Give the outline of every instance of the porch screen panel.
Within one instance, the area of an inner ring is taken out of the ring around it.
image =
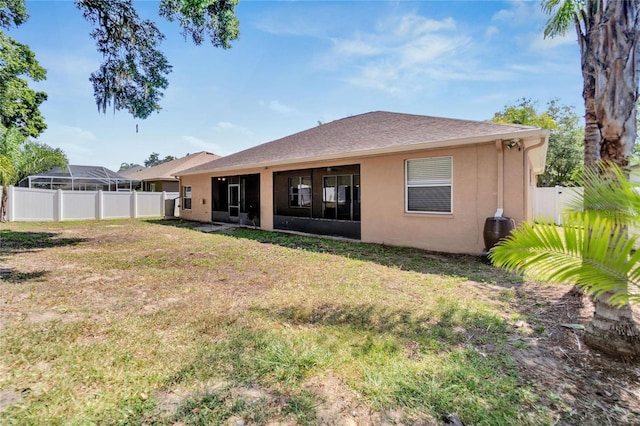
[[[452,157],[435,157],[410,160],[406,160],[406,212],[439,213],[452,213]]]

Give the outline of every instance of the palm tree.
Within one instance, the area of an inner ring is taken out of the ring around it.
[[[573,23],[576,29],[581,56],[581,64],[583,79],[583,98],[585,106],[585,165],[593,167],[601,158],[625,167],[635,144],[637,103],[640,30],[640,0],[543,0],[543,10],[551,15],[544,33],[545,37],[564,34]]]
[[[58,166],[65,166],[68,162],[64,153],[59,149],[54,149],[48,146],[34,141],[30,141],[18,130],[14,128],[5,128],[0,125],[0,183],[2,190],[2,195],[0,199],[0,222],[6,221],[7,211],[7,190],[8,186],[17,183],[23,178],[31,174],[35,174],[52,168]]]
[[[7,197],[7,190],[8,186],[15,183],[17,178],[16,160],[20,153],[20,145],[25,141],[26,137],[16,129],[0,127],[0,183],[2,188],[1,192],[0,209],[0,221],[4,222],[6,219]]]
[[[624,168],[628,165],[635,143],[637,132],[636,126],[640,51],[640,0],[543,0],[543,10],[551,15],[545,30],[545,37],[564,34],[572,24],[576,30],[581,56],[581,66],[583,78],[583,97],[585,108],[585,133],[584,158],[585,168],[601,173],[601,179],[608,179],[611,174],[607,168],[614,164]],[[625,347],[630,345],[640,354],[640,332],[630,319],[632,315],[628,305],[616,306],[612,305],[617,293],[613,291],[601,294],[595,298],[595,313],[585,340],[590,346],[615,355],[627,356]],[[585,183],[585,197],[589,198],[596,188],[590,183]],[[605,168],[596,167],[602,159],[605,163]]]
[[[533,278],[548,281],[573,283],[595,298],[596,312],[590,324],[586,327],[585,340],[589,345],[621,358],[640,361],[640,341],[629,303],[640,303],[640,251],[635,250],[640,242],[640,235],[628,233],[628,228],[640,225],[640,186],[629,181],[623,171],[613,164],[601,166],[613,175],[610,179],[603,180],[599,172],[592,169],[585,170],[585,183],[591,185],[591,191],[569,211],[563,215],[563,228],[557,227],[552,221],[537,223],[529,222],[523,224],[491,251],[490,257],[494,265],[519,272],[525,272]],[[623,332],[625,338],[607,342],[601,340],[601,330],[612,328]]]

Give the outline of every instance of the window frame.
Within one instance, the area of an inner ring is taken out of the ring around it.
[[[192,186],[190,185],[184,185],[183,188],[183,195],[182,199],[183,203],[182,208],[184,210],[191,210],[192,208]],[[189,205],[187,208],[187,200],[189,200]]]
[[[434,157],[425,157],[405,159],[405,180],[404,184],[405,196],[405,200],[404,210],[406,214],[416,214],[439,215],[453,215],[453,201],[454,197],[453,180],[453,156],[438,156]],[[439,211],[409,210],[409,188],[427,188],[430,187],[450,187],[449,212]],[[451,176],[448,183],[444,183],[440,181],[435,181],[432,183],[410,184],[409,181],[409,163],[412,161],[441,159],[444,158],[448,158],[450,166],[450,174]]]
[[[296,209],[312,209],[313,199],[312,193],[313,189],[313,182],[311,176],[294,176],[288,178],[288,207]],[[311,197],[309,201],[308,205],[300,205],[300,192],[293,194],[294,184],[297,180],[297,184],[295,188],[299,191],[301,186],[306,184],[303,183],[303,179],[308,179],[309,183],[309,189]],[[292,199],[295,195],[298,200],[298,204],[293,204]]]

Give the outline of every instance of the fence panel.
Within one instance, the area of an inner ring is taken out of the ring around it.
[[[63,199],[62,200],[62,220],[80,220],[97,219],[99,191],[61,191]]]
[[[56,220],[58,213],[56,208],[58,199],[58,191],[13,187],[9,187],[9,202],[11,205],[7,206],[10,213],[8,218],[9,220],[30,221],[45,221]]]
[[[133,204],[132,199],[133,193],[127,192],[103,192],[103,219],[118,219],[135,217],[132,213]]]
[[[555,187],[546,187],[536,188],[536,199],[534,211],[534,220],[538,220],[543,218],[547,219],[551,218],[557,226],[562,224],[562,213],[577,200],[583,199],[583,187],[563,187],[557,186]]]
[[[163,210],[164,206],[164,199],[161,197],[157,197],[156,193],[152,193],[139,192],[137,195],[137,217],[143,218],[144,217],[151,217],[158,216],[158,212]]]
[[[159,192],[152,193],[140,192],[67,191],[9,187],[8,196],[8,221],[47,221],[70,220],[105,219],[156,217],[161,217],[165,215],[165,199],[177,198],[180,194],[176,192],[167,193]]]

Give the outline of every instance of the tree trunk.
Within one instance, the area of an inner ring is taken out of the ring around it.
[[[637,132],[636,124],[638,89],[638,62],[640,58],[640,0],[593,0],[586,3],[584,13],[576,22],[582,58],[582,71],[584,80],[583,95],[585,106],[585,167],[595,167],[600,159],[626,168],[634,146]],[[627,360],[640,361],[640,331],[629,306],[618,309],[611,306],[608,302],[611,293],[606,293],[594,300],[595,308],[593,319],[586,329],[585,341],[587,345],[608,355]],[[585,191],[590,191],[589,187],[585,184]]]
[[[7,214],[8,196],[7,191],[8,193],[8,189],[6,185],[2,185],[2,194],[0,200],[0,222],[4,222],[3,223],[7,221]]]
[[[609,0],[604,3],[599,24],[593,32],[597,39],[592,47],[595,55],[595,111],[602,139],[600,149],[601,158],[612,162],[623,168],[627,166],[635,144],[637,131],[638,67],[640,42],[640,0]]]
[[[630,362],[640,362],[640,333],[637,322],[634,321],[633,313],[629,305],[626,305],[620,309],[612,307],[607,301],[611,293],[605,293],[595,300],[594,299],[595,309],[594,315],[591,321],[587,326],[584,338],[585,343],[590,347],[608,355]]]

